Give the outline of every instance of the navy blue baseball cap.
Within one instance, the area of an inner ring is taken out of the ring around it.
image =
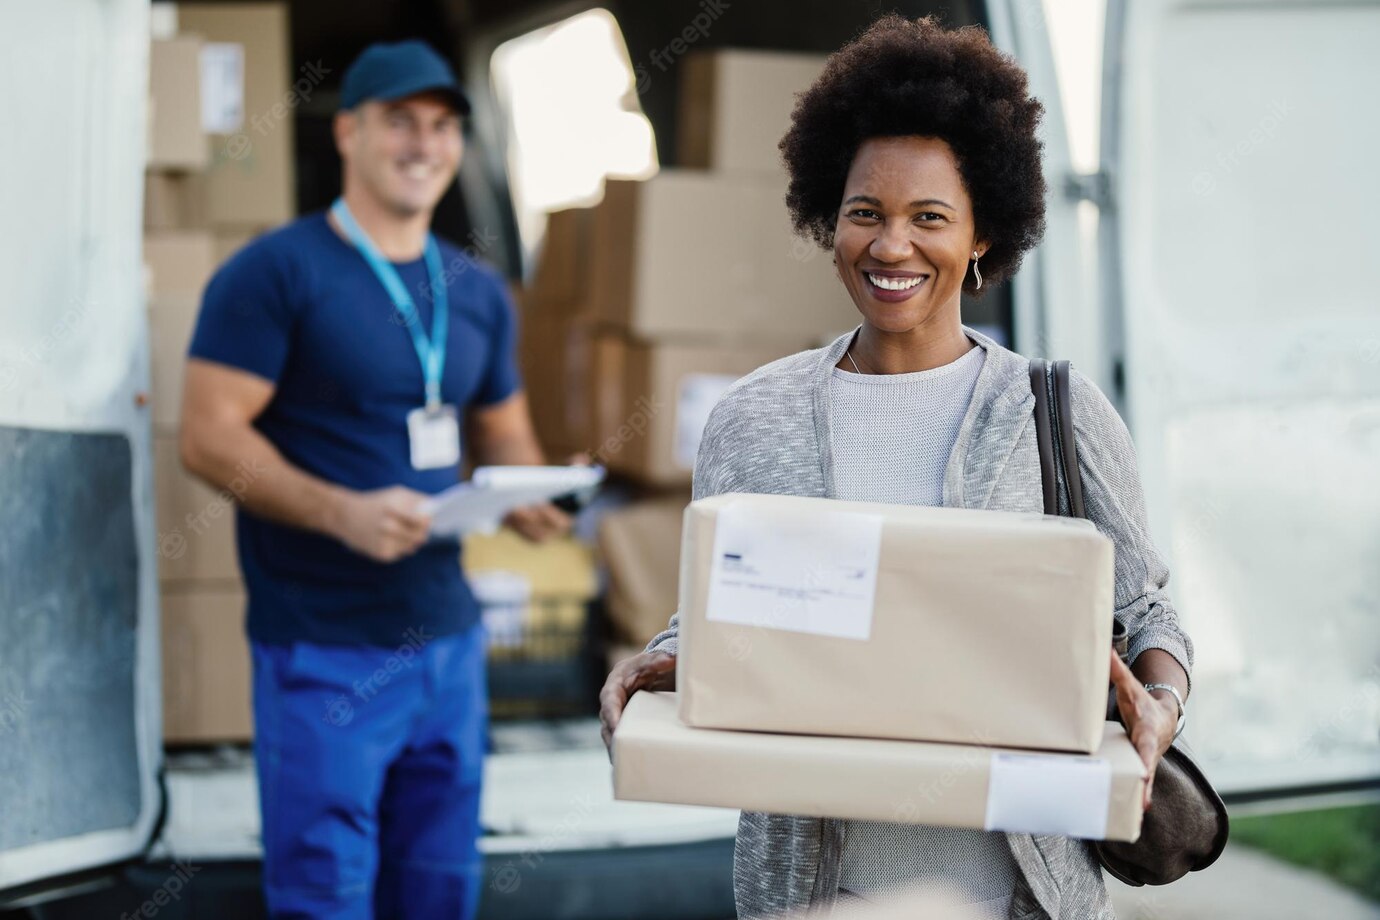
[[[417,39],[393,43],[377,43],[369,46],[356,58],[345,72],[341,93],[341,108],[351,109],[368,100],[391,101],[419,93],[432,91],[444,94],[462,116],[470,114],[470,103],[448,63],[425,42]]]

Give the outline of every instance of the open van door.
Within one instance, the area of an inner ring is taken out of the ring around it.
[[[135,398],[148,387],[147,334],[140,273],[140,222],[148,57],[148,4],[139,0],[65,0],[10,6],[0,38],[0,121],[11,127],[0,147],[5,173],[0,221],[0,625],[0,905],[31,897],[38,886],[135,857],[149,842],[159,809],[157,771],[161,759],[157,611],[148,419]]]
[[[1197,649],[1188,732],[1218,786],[1231,801],[1380,789],[1380,517],[1380,310],[1371,266],[1380,247],[1380,172],[1373,167],[1380,131],[1370,114],[1380,75],[1380,4],[1243,0],[1107,0],[1100,170],[1095,176],[1072,176],[1041,2],[989,2],[993,39],[1020,58],[1046,108],[1046,166],[1050,183],[1049,232],[1014,289],[1018,349],[1072,359],[1117,401],[1135,437],[1155,542],[1170,556],[1172,595]],[[1087,297],[1074,231],[1077,199],[1098,205],[1098,290]]]
[[[1245,0],[1108,0],[1102,149],[1114,208],[1102,215],[1104,291],[1113,356],[1125,369],[1125,413],[1137,445],[1156,543],[1171,554],[1172,594],[1198,650],[1188,719],[1192,738],[1223,792],[1239,799],[1380,786],[1380,422],[1380,311],[1372,268],[1380,243],[1380,172],[1374,167],[1380,131],[1371,115],[1380,74],[1380,4]]]

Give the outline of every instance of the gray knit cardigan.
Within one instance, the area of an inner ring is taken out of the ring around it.
[[[757,369],[730,388],[710,413],[692,478],[695,499],[731,492],[834,497],[834,471],[830,448],[829,378],[855,334],[850,332],[826,347],[793,355]],[[1132,440],[1121,418],[1097,387],[1075,371],[1072,378],[1072,406],[1088,517],[1115,545],[1115,612],[1128,629],[1131,660],[1150,647],[1168,651],[1189,673],[1193,648],[1165,591],[1168,569],[1150,540]],[[942,498],[946,507],[1041,512],[1043,501],[1027,360],[965,326],[965,333],[986,351],[986,360],[946,469]],[[839,820],[743,812],[735,845],[734,884],[740,918],[768,917],[789,910],[828,912],[836,900],[845,822]],[[1009,917],[1019,919],[1100,920],[1113,917],[1096,857],[1087,842],[1059,836],[1007,834],[1020,873]],[[647,648],[676,653],[679,615]]]

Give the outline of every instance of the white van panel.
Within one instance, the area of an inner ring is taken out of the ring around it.
[[[137,558],[137,625],[122,636],[135,660],[121,698],[101,702],[122,710],[131,743],[121,754],[121,771],[136,778],[129,788],[127,823],[109,820],[109,791],[96,782],[73,785],[53,800],[36,800],[33,789],[0,810],[0,839],[23,844],[0,848],[0,890],[137,855],[149,838],[158,805],[156,773],[161,756],[158,675],[157,583],[154,556],[148,421],[134,396],[147,388],[147,331],[142,300],[140,230],[148,61],[148,4],[139,0],[46,0],[42,3],[8,5],[0,39],[0,119],[0,162],[4,169],[0,205],[0,426],[79,433],[130,443],[127,502]],[[62,751],[78,749],[103,716],[98,708],[62,707],[52,698],[33,698],[32,686],[71,684],[52,668],[60,651],[44,648],[42,659],[5,676],[19,686],[4,744],[25,738],[20,755],[29,771],[70,767]],[[82,799],[106,822],[84,830]],[[23,625],[24,610],[0,610],[12,629]],[[74,828],[53,840],[54,826]],[[86,612],[110,628],[100,610]],[[88,559],[93,570],[110,560]],[[4,813],[20,824],[4,825]],[[59,813],[66,823],[46,820]]]
[[[1380,778],[1380,485],[1380,305],[1371,268],[1380,245],[1380,172],[1374,167],[1380,143],[1374,93],[1380,82],[1380,3],[1152,2],[1125,3],[1124,83],[1120,88],[1120,162],[1111,163],[1121,239],[1128,421],[1136,438],[1156,543],[1170,552],[1173,595],[1198,651],[1190,714],[1191,738],[1227,792]]]

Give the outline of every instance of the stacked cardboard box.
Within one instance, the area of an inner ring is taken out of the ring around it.
[[[677,694],[642,691],[632,696],[615,733],[613,754],[615,799],[736,808],[748,811],[1132,841],[1140,836],[1145,768],[1121,725],[1109,722],[1095,755],[1029,752],[971,745],[692,728],[677,718]]]
[[[172,744],[247,740],[251,734],[248,646],[243,634],[244,594],[234,550],[233,496],[212,490],[182,469],[177,446],[185,356],[205,286],[217,267],[253,236],[293,216],[292,118],[279,104],[289,93],[287,11],[282,3],[163,5],[155,19],[163,31],[150,41],[149,140],[144,198],[144,250],[150,347],[151,409],[163,620],[164,738]]]
[[[681,553],[682,518],[690,497],[685,492],[636,503],[606,514],[598,524],[598,546],[609,575],[605,606],[618,648],[610,657],[611,664],[643,649],[652,638],[665,629],[677,603],[679,562]]]
[[[828,255],[794,236],[784,204],[785,178],[774,146],[786,129],[795,93],[807,87],[822,65],[822,57],[718,50],[687,60],[681,102],[681,167],[665,169],[646,181],[609,180],[598,206],[553,213],[532,281],[523,298],[523,364],[539,433],[553,454],[582,448],[614,471],[657,489],[688,486],[700,435],[712,404],[733,381],[770,361],[815,345],[849,329],[856,321],[851,303],[834,276]]]
[[[695,502],[687,510],[681,558],[680,631],[675,694],[635,694],[614,736],[615,792],[621,798],[734,807],[757,811],[1126,840],[1138,837],[1146,770],[1120,724],[1104,721],[1111,633],[1112,547],[1088,522],[1035,515],[848,502],[775,495],[721,495]]]

